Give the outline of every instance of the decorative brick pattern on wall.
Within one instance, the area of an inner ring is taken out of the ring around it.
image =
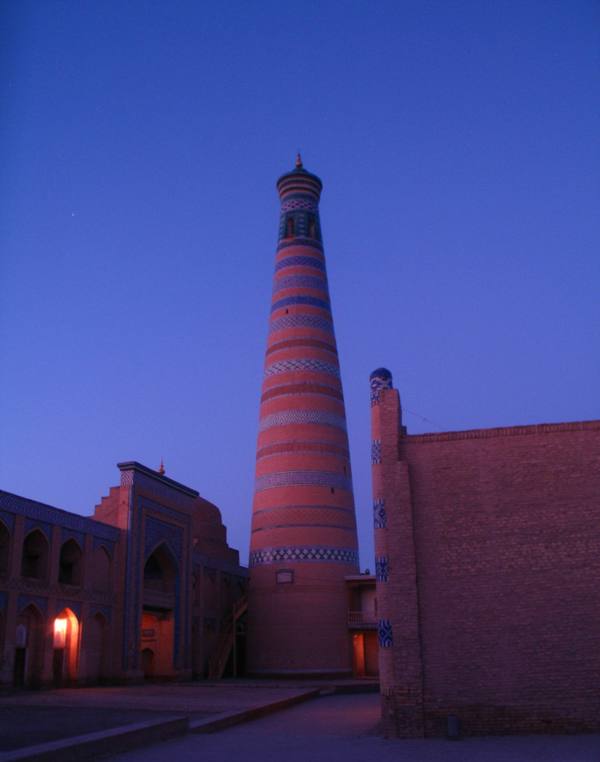
[[[310,561],[315,562],[338,562],[350,564],[355,564],[358,560],[358,555],[356,550],[349,548],[305,547],[284,547],[282,548],[269,548],[251,552],[249,559],[250,567],[284,561],[306,562]]]
[[[259,431],[262,432],[274,427],[278,427],[294,425],[303,425],[312,424],[322,426],[330,426],[346,432],[346,424],[345,417],[325,411],[305,409],[292,409],[268,415],[261,419],[259,426]]]

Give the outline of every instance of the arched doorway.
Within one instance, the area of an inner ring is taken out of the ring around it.
[[[154,653],[152,649],[148,648],[144,648],[141,653],[142,659],[142,669],[144,674],[144,678],[147,679],[154,677]]]
[[[37,687],[41,685],[43,664],[44,634],[44,619],[37,607],[33,604],[30,604],[20,612],[17,619],[15,638],[15,654],[13,676],[13,683],[15,687]]]
[[[86,677],[89,682],[100,682],[109,675],[107,674],[108,666],[108,624],[106,619],[99,611],[87,624],[86,630],[87,634],[84,631],[84,636],[86,659]]]
[[[53,684],[57,687],[71,684],[76,680],[77,676],[79,649],[79,621],[71,609],[65,608],[55,617],[53,625]]]
[[[141,643],[142,665],[145,677],[173,675],[174,669],[174,624],[176,605],[178,569],[176,560],[167,544],[162,542],[148,557],[144,567],[144,577],[143,606],[141,628]]]

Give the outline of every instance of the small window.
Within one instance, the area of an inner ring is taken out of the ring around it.
[[[335,494],[335,488],[333,487],[330,488],[331,494]]]
[[[277,584],[290,584],[294,582],[294,571],[292,570],[281,569],[276,572],[276,580]]]
[[[290,238],[294,236],[294,221],[291,217],[287,219],[286,224],[286,237]]]

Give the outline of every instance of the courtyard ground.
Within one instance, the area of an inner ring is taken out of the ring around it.
[[[372,762],[600,762],[600,735],[560,736],[489,737],[449,741],[444,739],[426,740],[385,740],[375,734],[379,713],[379,696],[372,694],[350,695],[336,695],[314,699],[273,715],[211,735],[192,735],[111,758],[120,762],[157,762],[161,760],[216,762],[240,758],[250,762]]]

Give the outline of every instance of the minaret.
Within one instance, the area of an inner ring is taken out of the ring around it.
[[[347,623],[348,606],[344,577],[358,572],[357,536],[344,402],[332,317],[318,208],[322,184],[319,178],[305,170],[299,154],[294,169],[277,180],[281,209],[270,318],[261,401],[250,551],[250,586],[248,616],[248,670],[250,674],[279,675],[350,674],[351,654]]]

